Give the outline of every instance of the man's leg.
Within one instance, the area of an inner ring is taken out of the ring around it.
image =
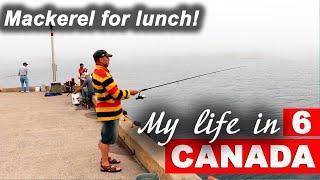
[[[29,92],[29,86],[28,77],[25,76],[25,84],[26,86],[25,91],[28,92]]]
[[[82,105],[85,100],[84,93],[84,88],[82,88],[80,94],[80,101]]]
[[[82,90],[82,96],[86,103],[87,101],[88,103],[87,95],[88,97],[88,89],[85,87],[83,87]]]
[[[116,140],[117,136],[117,128],[118,120],[113,120],[115,121],[109,121],[103,122],[103,124],[101,132],[101,141],[99,145],[101,153],[101,168],[110,166],[109,157],[109,148],[110,144],[114,144]],[[121,169],[119,167],[113,166],[112,171],[117,172],[121,171]]]
[[[20,76],[21,90],[21,92],[24,92],[24,80],[22,76]]]
[[[114,137],[114,128],[115,122],[113,121],[105,121],[107,122],[103,122],[103,125],[101,131],[100,152],[101,150],[101,165],[104,166],[109,166],[110,164],[108,160],[109,156],[109,145],[114,143],[115,142]]]
[[[101,159],[101,165],[104,166],[108,166],[110,165],[109,160],[108,161],[109,155],[108,156],[109,152],[109,144],[104,144],[100,142],[100,149],[102,158]]]

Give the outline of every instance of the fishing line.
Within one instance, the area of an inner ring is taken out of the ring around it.
[[[5,79],[6,78],[18,76],[19,75],[11,75],[7,76],[4,76],[1,78],[0,79]]]
[[[239,67],[235,67],[223,69],[216,71],[206,73],[197,75],[196,76],[188,77],[183,79],[177,80],[170,82],[165,83],[158,85],[142,89],[140,91],[137,98],[135,99],[141,99],[145,98],[145,96],[140,94],[142,93],[141,92],[156,88],[163,87],[161,86],[166,86],[172,84],[178,83],[179,82],[188,80],[201,77],[206,76],[208,75],[217,73],[231,70],[236,69],[243,67],[246,67],[244,66],[237,66]]]

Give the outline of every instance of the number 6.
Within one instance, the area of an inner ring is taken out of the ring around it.
[[[309,119],[306,119],[311,117],[310,113],[306,111],[299,111],[295,113],[292,120],[292,125],[295,132],[299,134],[304,134],[308,133],[311,129],[311,123]],[[305,127],[301,128],[301,124],[305,125],[303,126]]]

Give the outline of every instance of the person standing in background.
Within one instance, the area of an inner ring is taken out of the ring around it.
[[[79,73],[80,85],[82,85],[84,81],[83,76],[86,71],[87,73],[87,69],[85,68],[84,67],[83,63],[80,63],[80,66],[78,70]]]
[[[24,65],[19,68],[18,76],[20,76],[21,90],[21,92],[29,92],[29,88],[28,75],[27,77],[28,73],[28,69],[27,68],[28,64],[25,62],[22,64]]]

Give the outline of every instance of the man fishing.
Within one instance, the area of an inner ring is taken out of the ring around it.
[[[120,161],[109,156],[109,145],[115,143],[117,136],[117,130],[119,119],[123,116],[122,113],[123,112],[121,104],[121,100],[127,99],[139,93],[139,90],[123,90],[119,89],[116,83],[113,79],[108,69],[109,64],[111,55],[104,50],[97,50],[93,55],[96,65],[92,75],[93,86],[95,91],[95,95],[97,99],[96,108],[97,116],[98,120],[103,122],[101,133],[101,140],[99,144],[100,149],[102,158],[100,164],[100,170],[103,172],[120,172],[121,168],[110,164],[116,164],[120,163]]]
[[[19,68],[18,76],[20,76],[21,90],[21,92],[29,92],[29,84],[27,74],[28,76],[28,71],[27,66],[29,65],[25,62],[22,64],[24,65]]]

